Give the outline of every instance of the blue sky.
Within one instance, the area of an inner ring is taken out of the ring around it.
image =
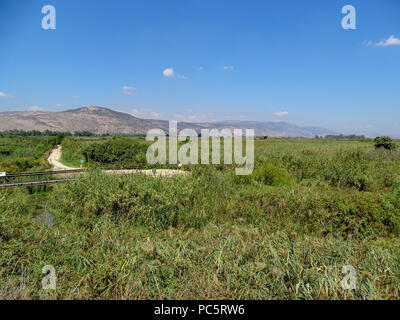
[[[38,109],[57,111],[91,105],[97,105],[131,113],[140,117],[200,121],[239,119],[266,121],[285,121],[300,125],[322,126],[345,133],[384,134],[400,136],[400,1],[396,0],[317,0],[291,1],[159,0],[134,1],[70,0],[0,0],[0,111]],[[349,4],[356,8],[357,30],[344,30],[341,25],[343,6]],[[56,30],[42,30],[42,6],[52,4],[56,10]]]

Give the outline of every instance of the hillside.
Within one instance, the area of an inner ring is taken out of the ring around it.
[[[0,112],[0,131],[11,130],[16,129],[20,130],[59,131],[67,131],[71,132],[82,131],[89,131],[98,134],[106,134],[139,135],[146,134],[149,129],[158,128],[168,131],[168,121],[164,120],[159,120],[141,119],[133,116],[127,113],[119,112],[106,108],[93,106],[58,112],[34,112],[30,111],[8,112]],[[316,135],[334,134],[335,132],[324,128],[302,127],[284,122],[232,121],[222,121],[224,122],[206,123],[197,123],[179,122],[180,128],[192,128],[199,132],[201,128],[230,128],[255,129],[256,136],[284,137],[313,137]]]

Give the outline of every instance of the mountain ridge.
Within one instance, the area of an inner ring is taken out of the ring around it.
[[[169,120],[147,119],[138,118],[128,113],[113,110],[108,108],[96,106],[89,106],[80,108],[54,112],[44,111],[12,111],[0,112],[0,131],[15,130],[61,131],[65,132],[88,131],[97,134],[145,135],[149,129],[158,128],[168,132],[169,124]],[[322,136],[329,134],[336,134],[336,132],[328,129],[317,127],[304,127],[285,122],[278,122],[266,121],[268,122],[233,120],[215,122],[178,122],[179,130],[187,128],[191,128],[200,133],[200,129],[210,129],[214,128],[219,129],[225,128],[232,129],[255,129],[255,136],[284,137],[303,137],[310,138],[316,135]]]

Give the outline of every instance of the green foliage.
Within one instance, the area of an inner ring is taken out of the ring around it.
[[[87,146],[94,143],[98,143],[105,142],[107,138],[99,137],[93,138],[95,137],[66,137],[62,143],[62,154],[61,161],[66,165],[73,167],[80,167],[80,161],[85,159],[83,152]]]
[[[48,165],[44,158],[46,153],[53,145],[53,137],[32,137],[9,136],[0,138],[0,171],[11,172],[17,172],[31,170],[39,170],[48,168]]]
[[[390,137],[386,136],[381,136],[383,137],[376,137],[374,141],[375,143],[375,148],[382,148],[390,150],[392,150],[396,148],[396,146],[392,139]]]
[[[16,158],[11,161],[5,160],[3,160],[0,164],[1,169],[5,171],[6,172],[19,172],[26,171],[32,168],[38,168],[42,166],[43,165],[43,161],[42,159],[38,159],[34,157],[18,157],[20,158]]]
[[[133,220],[139,225],[155,228],[164,228],[181,226],[192,227],[198,227],[203,226],[210,221],[210,217],[222,218],[218,209],[218,198],[212,196],[216,194],[228,196],[229,192],[232,187],[228,187],[228,181],[222,176],[213,171],[193,177],[173,177],[166,179],[157,179],[143,175],[120,175],[116,177],[97,171],[90,171],[83,178],[75,183],[68,184],[58,199],[64,204],[68,202],[76,204],[76,210],[72,207],[73,212],[79,215],[94,216],[107,214],[119,219],[122,215]],[[205,197],[213,200],[204,202]],[[212,183],[212,187],[208,185],[207,181]]]
[[[372,182],[368,170],[368,164],[369,160],[367,154],[360,150],[354,150],[336,153],[330,162],[328,167],[322,170],[322,175],[325,180],[330,182],[334,185],[340,187],[353,187],[358,190],[365,191],[372,189]]]
[[[334,187],[323,187],[291,186],[285,174],[285,186],[270,188],[265,182],[249,185],[237,186],[231,183],[227,172],[221,172],[206,167],[194,170],[193,175],[182,177],[177,176],[166,179],[156,179],[152,177],[137,175],[124,175],[116,177],[97,171],[91,171],[80,180],[65,186],[55,196],[58,205],[53,205],[54,209],[60,208],[64,213],[95,218],[101,215],[109,215],[117,219],[127,217],[137,225],[163,230],[170,227],[193,228],[202,228],[211,222],[216,223],[243,218],[250,223],[261,225],[270,223],[281,227],[289,223],[298,225],[300,229],[325,235],[341,233],[346,237],[350,234],[354,237],[363,237],[389,233],[396,234],[400,229],[399,200],[391,194],[378,194],[353,190],[344,192]],[[69,207],[69,203],[74,203],[74,208]],[[263,171],[270,173],[269,169]]]
[[[0,155],[7,156],[11,155],[11,149],[9,148],[3,147],[1,148],[0,149]]]
[[[114,137],[112,139],[102,143],[95,143],[91,144],[82,151],[87,163],[91,164],[110,165],[133,166],[146,164],[146,157],[147,145],[136,140],[120,137]]]
[[[281,186],[289,184],[291,180],[290,176],[286,169],[278,167],[273,165],[267,164],[263,164],[261,167],[256,169],[254,173],[254,180],[270,186]]]
[[[231,184],[228,173],[204,167],[195,170],[193,175],[183,177],[159,178],[126,175],[114,176],[91,170],[75,183],[58,186],[55,192],[47,195],[46,207],[55,217],[55,225],[48,227],[33,220],[32,216],[43,211],[42,207],[32,202],[33,196],[21,189],[0,192],[0,258],[2,270],[0,281],[4,298],[115,299],[189,299],[194,298],[301,299],[358,299],[397,298],[400,268],[400,240],[389,236],[398,234],[394,228],[398,222],[399,205],[393,197],[357,191],[341,191],[332,187],[271,187],[259,185],[236,186]],[[49,263],[57,268],[57,291],[47,292],[40,289],[41,267]],[[358,283],[356,291],[346,292],[340,286],[341,267],[348,264],[356,266]],[[27,289],[16,290],[22,277]]]
[[[393,188],[393,193],[394,195],[398,200],[400,203],[400,176],[397,176],[395,180],[394,179]]]
[[[57,135],[53,137],[53,136],[48,139],[48,142],[52,145],[60,145],[65,137],[65,134],[63,133],[58,133]]]
[[[255,169],[252,175],[238,177],[231,166],[192,166],[190,174],[165,178],[129,174],[113,175],[90,169],[75,182],[48,189],[20,189],[0,190],[0,298],[51,299],[377,299],[397,299],[400,286],[400,153],[396,151],[375,150],[370,141],[341,141],[326,139],[261,139],[255,141]],[[104,151],[129,160],[119,151],[136,143],[145,145],[144,141],[136,138],[85,138],[67,137],[62,142],[63,150],[69,159],[82,159],[82,151],[91,146],[105,144]],[[10,156],[0,154],[1,161],[15,161],[19,158],[41,157],[47,140],[2,140],[0,146],[11,151]],[[57,291],[41,290],[41,267],[52,264],[57,270]],[[340,268],[345,265],[353,265],[358,273],[356,290],[343,290],[339,281],[344,278]],[[54,216],[55,224],[49,227],[32,218],[42,213],[45,206]],[[26,288],[19,288],[22,280]]]

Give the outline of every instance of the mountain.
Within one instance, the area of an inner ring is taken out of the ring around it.
[[[122,112],[118,112],[105,108],[92,106],[90,107],[84,107],[77,109],[60,112],[27,111],[19,112],[0,112],[0,131],[16,129],[25,130],[37,130],[42,131],[46,130],[57,131],[67,131],[71,132],[80,131],[89,131],[98,134],[108,133],[113,134],[141,134],[154,127],[154,125],[151,120],[143,120]]]
[[[159,128],[168,133],[169,122],[166,120],[140,119],[127,113],[119,112],[106,108],[95,106],[92,106],[58,112],[30,111],[6,112],[0,112],[0,131],[12,130],[15,129],[19,130],[60,131],[64,132],[89,131],[98,134],[145,135],[149,129]],[[327,129],[314,127],[302,127],[284,122],[231,121],[221,121],[223,122],[200,123],[178,122],[179,129],[190,128],[196,130],[199,134],[201,129],[223,128],[254,129],[257,136],[281,137],[313,137],[317,135],[337,134],[335,132]]]

